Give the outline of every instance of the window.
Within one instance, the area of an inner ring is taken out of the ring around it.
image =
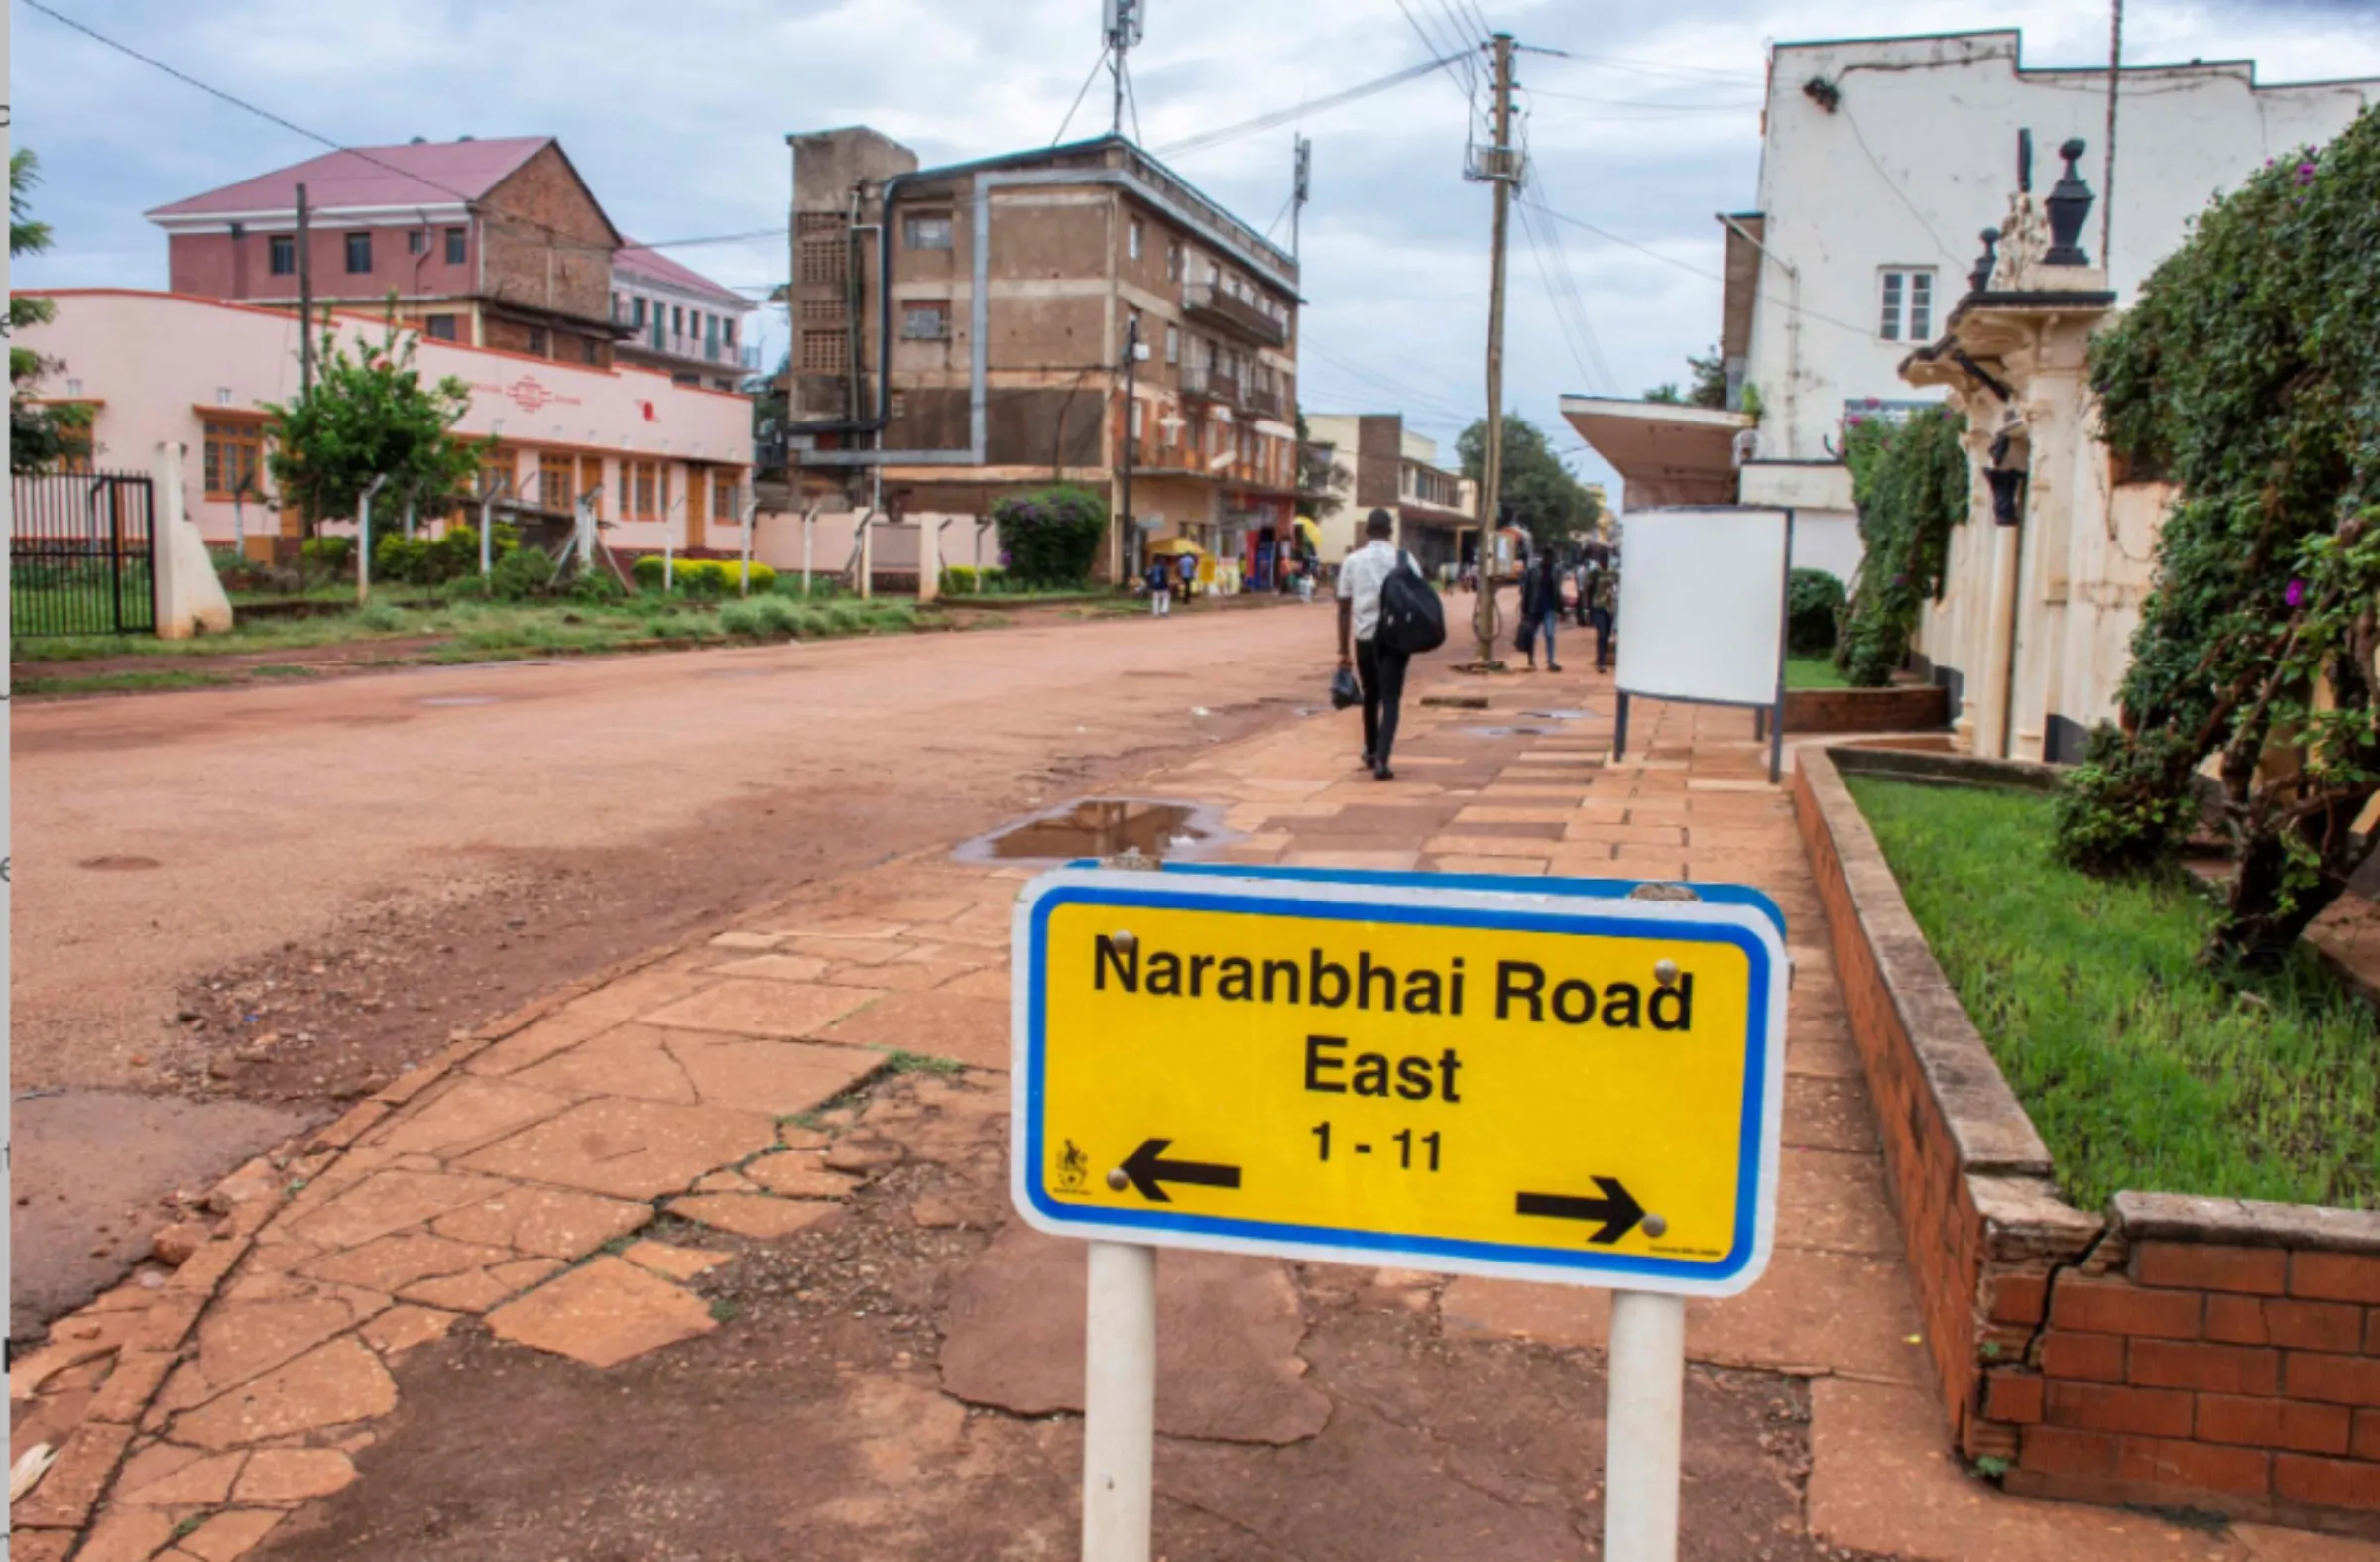
[[[800,368],[803,373],[845,373],[848,363],[846,334],[838,330],[802,330],[801,337]]]
[[[295,274],[297,267],[296,244],[294,236],[275,235],[269,240],[270,271],[273,276],[287,276]]]
[[[508,492],[516,474],[515,457],[512,451],[502,448],[483,451],[481,456],[479,495],[483,497]]]
[[[459,266],[466,263],[466,243],[467,229],[460,227],[448,227],[444,235],[444,259],[446,264]]]
[[[742,525],[740,486],[736,476],[731,473],[714,473],[712,480],[711,511],[713,518],[723,523]]]
[[[902,304],[902,339],[907,340],[932,341],[947,340],[950,335],[949,306],[946,301],[907,301]]]
[[[457,317],[450,313],[436,313],[426,316],[424,323],[425,335],[432,340],[452,342],[457,340]]]
[[[690,334],[696,338],[702,337],[704,333],[703,314],[698,310],[693,310],[690,315]]]
[[[682,306],[671,306],[671,333],[682,335],[684,331],[684,311]]]
[[[953,222],[949,212],[907,214],[903,220],[903,240],[905,248],[921,250],[949,250],[953,248]]]
[[[350,275],[368,274],[373,270],[372,235],[368,232],[350,232],[345,237],[345,270]]]
[[[632,297],[632,325],[638,329],[643,329],[647,322],[647,300],[640,296]]]
[[[572,511],[576,497],[575,461],[569,455],[541,454],[538,458],[538,489],[536,497],[540,510],[551,513],[568,513]]]
[[[1932,312],[1935,272],[1930,268],[1898,268],[1880,272],[1880,338],[1887,341],[1927,341],[1932,336]]]
[[[547,333],[543,327],[529,327],[527,335],[527,352],[535,356],[545,356],[547,352]]]
[[[1180,334],[1178,326],[1169,323],[1165,328],[1164,351],[1164,361],[1169,365],[1177,365],[1180,361]]]
[[[599,343],[593,337],[585,337],[580,339],[583,361],[590,366],[602,366],[602,356]]]
[[[623,515],[630,520],[657,520],[660,513],[656,506],[660,470],[658,463],[647,461],[623,462],[622,473]]]
[[[721,334],[724,344],[732,350],[736,345],[737,320],[733,317],[727,317],[722,320],[721,327]]]
[[[413,229],[407,231],[407,247],[409,255],[417,256],[427,253],[428,235],[425,230]]]
[[[1184,246],[1178,241],[1172,241],[1168,247],[1166,275],[1169,281],[1181,282],[1184,275]]]
[[[251,502],[260,498],[264,434],[262,423],[208,420],[202,423],[204,440],[203,461],[205,495],[210,499],[229,500],[238,495]]]
[[[1136,261],[1143,257],[1144,225],[1138,218],[1130,223],[1128,233],[1128,253],[1130,258]]]

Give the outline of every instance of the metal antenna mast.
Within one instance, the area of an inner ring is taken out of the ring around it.
[[[1112,81],[1112,110],[1111,135],[1121,136],[1125,113],[1127,55],[1142,41],[1145,0],[1104,0],[1103,20]]]

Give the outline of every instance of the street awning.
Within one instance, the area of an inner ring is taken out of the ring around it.
[[[1668,404],[1586,397],[1564,397],[1559,407],[1564,418],[1592,448],[1622,475],[1627,509],[1640,509],[1668,505],[1728,504],[1737,498],[1734,436],[1754,424],[1747,414]]]
[[[1204,550],[1195,542],[1186,538],[1177,536],[1156,541],[1147,545],[1145,552],[1150,555],[1203,554]]]
[[[1299,535],[1308,546],[1319,549],[1322,543],[1322,534],[1318,523],[1309,517],[1296,517],[1294,523]]]

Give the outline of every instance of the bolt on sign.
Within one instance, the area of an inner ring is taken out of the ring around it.
[[[1018,904],[1012,1197],[1027,1221],[1050,1234],[1689,1294],[1733,1295],[1757,1280],[1770,1255],[1779,1154],[1786,961],[1771,909],[1755,904],[1420,887],[1406,877],[1372,883],[1068,869],[1035,880]]]

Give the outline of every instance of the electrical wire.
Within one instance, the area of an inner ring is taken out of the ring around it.
[[[1607,241],[1638,252],[1665,264],[1726,287],[1725,277],[1611,232],[1584,220],[1541,204],[1542,213],[1555,221],[1578,227]],[[1763,291],[1756,296],[1791,312],[1872,339],[1873,333],[1871,326],[1853,324],[1795,303]]]
[[[1244,137],[1295,122],[1303,117],[1382,92],[1430,73],[1452,62],[1446,58],[1438,58],[1332,94],[1149,150],[1154,156],[1169,161]]]
[[[1616,379],[1602,351],[1565,246],[1540,199],[1530,198],[1534,192],[1524,192],[1518,204],[1533,251],[1551,252],[1539,255],[1540,268],[1559,318],[1565,313],[1582,349],[1573,347],[1582,372],[1592,382],[1616,390]]]
[[[1604,379],[1589,368],[1586,354],[1565,300],[1556,286],[1546,260],[1530,208],[1524,204],[1518,207],[1522,230],[1532,262],[1536,269],[1568,351],[1583,381],[1600,387]]]
[[[1849,127],[1856,143],[1882,180],[1916,220],[1955,272],[1964,264],[1943,239],[1901,184],[1884,167],[1867,143],[1855,116],[1846,103],[1839,106],[1838,114]]]
[[[1050,146],[1054,147],[1061,144],[1075,114],[1079,110],[1100,70],[1107,62],[1108,51],[1105,45],[1073,102],[1052,139]]]
[[[1456,73],[1457,65],[1466,61],[1468,57],[1445,55],[1443,46],[1426,28],[1405,0],[1395,0],[1395,4],[1433,59],[1433,67],[1445,67],[1449,79],[1464,96],[1468,106],[1476,102],[1476,86]]]

